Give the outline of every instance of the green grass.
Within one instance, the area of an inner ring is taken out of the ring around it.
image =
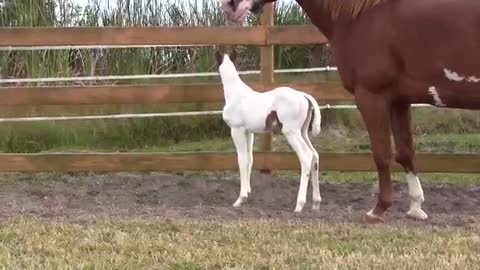
[[[26,219],[3,221],[0,227],[0,266],[11,269],[228,269],[441,269],[476,269],[480,263],[479,253],[480,249],[480,229],[477,225],[462,228],[408,227],[400,225],[373,227],[343,224],[307,223],[290,223],[270,221],[212,222],[178,221],[150,221],[140,220],[118,221],[100,221],[84,225],[48,222]]]
[[[203,151],[207,150],[212,151],[233,150],[228,128],[219,116],[213,116],[153,118],[120,120],[84,121],[71,121],[1,124],[0,129],[0,152],[39,152],[74,149],[81,150],[104,151],[134,151],[138,150],[149,151]],[[454,125],[450,125],[450,130],[436,132],[437,127],[428,127],[426,122],[417,121],[414,127],[415,132],[414,137],[416,152],[451,153],[478,153],[480,149],[480,142],[479,129],[474,125],[469,125],[468,130],[458,130]],[[370,152],[369,138],[356,111],[351,111],[344,119],[333,120],[326,118],[322,133],[313,140],[318,150],[324,152]],[[289,150],[290,148],[281,134],[276,134],[274,144],[274,150]],[[256,148],[260,145],[260,136],[256,136]],[[436,112],[429,112],[422,115],[434,114]]]
[[[426,134],[415,136],[415,148],[418,153],[478,153],[480,150],[480,138],[479,134]],[[191,141],[187,138],[183,138],[183,140],[176,143],[172,140],[150,145],[141,139],[147,140],[148,135],[144,135],[138,139],[138,143],[132,147],[122,148],[131,151],[164,152],[184,152],[207,151],[235,151],[233,143],[230,137],[228,137],[228,130],[225,130],[224,137],[210,139],[205,135],[203,140]],[[344,133],[339,133],[338,130],[328,131],[324,134],[313,139],[314,146],[321,152],[371,152],[367,133],[356,132],[352,134]],[[67,151],[71,150],[94,151],[117,151],[116,145],[112,142],[112,147],[90,146],[70,144],[57,146],[41,151]],[[273,142],[273,147],[274,151],[292,151],[282,134],[275,134]],[[261,144],[261,136],[255,136],[254,150],[260,150]],[[88,141],[93,144],[95,139]]]

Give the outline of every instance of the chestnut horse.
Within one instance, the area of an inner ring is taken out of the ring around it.
[[[338,70],[343,85],[353,96],[369,134],[371,148],[379,179],[379,192],[376,206],[366,214],[369,222],[384,222],[384,213],[392,204],[391,162],[393,157],[390,137],[392,132],[396,149],[395,160],[404,168],[409,189],[410,205],[407,215],[414,218],[423,220],[429,218],[420,206],[424,201],[424,196],[414,163],[414,151],[411,127],[411,103],[426,103],[440,107],[479,110],[480,103],[480,1],[470,0],[296,0],[313,23],[329,40],[333,58]],[[222,8],[230,21],[241,22],[249,12],[258,14],[265,4],[277,0],[220,0]]]

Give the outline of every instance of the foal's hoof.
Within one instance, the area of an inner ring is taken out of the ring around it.
[[[373,224],[384,223],[385,221],[383,217],[375,214],[373,213],[373,209],[366,214],[366,218],[368,223]]]
[[[240,207],[245,201],[246,199],[246,197],[239,197],[233,204],[232,206],[236,208]]]
[[[407,216],[413,219],[421,220],[425,220],[428,219],[428,215],[421,209],[417,208],[415,209],[411,209],[407,212]]]
[[[297,203],[296,207],[294,211],[295,213],[299,213],[302,212],[303,208],[305,204],[305,202],[300,201],[298,202]]]
[[[319,211],[320,209],[320,203],[322,202],[318,201],[317,202],[313,202],[312,206],[312,210],[315,211]]]

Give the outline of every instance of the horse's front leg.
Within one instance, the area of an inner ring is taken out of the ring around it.
[[[411,127],[411,111],[410,104],[397,104],[392,108],[391,119],[391,125],[395,143],[396,151],[395,160],[405,169],[410,199],[410,207],[407,215],[413,218],[423,220],[428,218],[428,215],[421,209],[421,205],[424,201],[424,193],[419,179],[417,176],[413,160],[415,152],[413,145],[413,141]]]
[[[247,143],[248,141],[246,129],[242,128],[231,128],[231,136],[233,140],[236,149],[238,162],[239,166],[240,180],[240,193],[238,198],[233,205],[233,207],[240,207],[247,198],[248,196],[248,180],[249,176],[248,163],[248,148]]]
[[[391,141],[390,137],[391,133],[390,126],[390,103],[384,95],[369,92],[367,89],[359,88],[355,90],[355,101],[365,123],[369,136],[371,148],[378,173],[379,183],[379,193],[377,203],[374,209],[367,213],[367,218],[369,222],[375,223],[384,221],[383,216],[385,211],[391,206],[393,201],[392,194],[392,187],[390,171],[390,165],[392,157]]]

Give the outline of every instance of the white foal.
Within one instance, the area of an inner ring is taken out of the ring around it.
[[[251,190],[250,179],[253,160],[253,149],[254,133],[263,133],[267,131],[271,131],[274,125],[280,126],[283,133],[298,157],[301,165],[301,176],[295,212],[301,212],[306,202],[308,181],[310,177],[312,182],[312,194],[313,204],[312,209],[319,210],[321,199],[318,179],[319,157],[308,136],[309,126],[313,116],[312,131],[313,135],[319,135],[321,128],[321,117],[319,108],[317,103],[311,95],[286,87],[280,87],[264,93],[256,92],[244,83],[240,78],[233,62],[227,54],[222,55],[217,52],[217,59],[219,66],[219,71],[224,88],[225,104],[222,115],[223,119],[231,129],[231,135],[236,148],[240,174],[240,195],[232,206],[239,207],[246,200]],[[235,56],[233,52],[232,60]]]

